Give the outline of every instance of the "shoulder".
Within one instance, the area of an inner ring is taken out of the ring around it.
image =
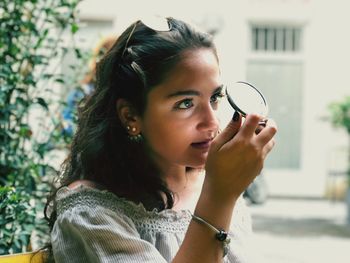
[[[75,183],[67,187],[63,187],[56,193],[56,201],[57,219],[78,217],[82,217],[82,220],[86,220],[89,218],[94,218],[96,214],[99,216],[104,214],[111,219],[115,217],[117,222],[124,221],[141,231],[155,231],[178,232],[185,232],[191,219],[190,213],[186,210],[176,211],[169,209],[159,211],[155,209],[151,211],[145,209],[142,203],[137,203],[118,196],[113,193],[106,190],[102,190],[91,187],[86,184]]]
[[[83,180],[79,180],[61,188],[57,191],[55,199],[56,203],[57,218],[79,213],[85,213],[87,217],[96,213],[103,213],[112,215],[128,221],[130,220],[135,221],[141,220],[141,221],[150,216],[150,212],[145,209],[142,203],[135,203],[122,197],[120,197],[97,184],[91,181]]]
[[[123,199],[118,197],[112,193],[108,191],[96,183],[86,180],[79,180],[72,183],[67,186],[62,187],[57,191],[55,199],[56,203],[57,215],[60,216],[69,211],[73,210],[77,211],[79,210],[92,211],[98,209],[105,209],[110,210],[115,212],[119,212],[124,205]]]
[[[55,262],[138,262],[142,261],[143,253],[148,253],[157,260],[160,258],[157,251],[146,242],[142,240],[140,234],[133,221],[123,213],[119,211],[111,209],[111,204],[106,203],[111,197],[110,193],[93,190],[80,185],[78,188],[72,189],[67,187],[62,190],[67,192],[59,194],[61,199],[57,202],[58,216],[51,232],[51,238],[52,246]],[[133,260],[128,261],[132,255]]]
[[[144,262],[144,258],[150,259],[146,262],[165,262],[159,253],[153,245],[143,239],[132,221],[123,215],[102,207],[89,208],[85,207],[77,207],[66,211],[58,217],[51,232],[51,241],[55,262],[136,262]]]
[[[181,224],[180,232],[176,225],[181,223],[181,218],[177,218],[173,213],[167,212],[146,211],[143,206],[117,196],[106,190],[99,190],[84,183],[75,182],[75,183],[62,188],[58,191],[56,196],[57,204],[57,217],[51,233],[51,238],[55,261],[58,262],[166,262],[154,245],[160,243],[165,245],[163,236],[170,237],[175,241],[185,232],[186,226]],[[173,222],[168,222],[171,217]],[[90,258],[97,259],[94,261]]]
[[[68,188],[73,189],[74,189],[80,186],[86,186],[98,189],[102,189],[103,187],[95,182],[88,180],[78,180],[76,181],[75,181],[68,185]]]
[[[124,210],[123,201],[112,193],[105,190],[101,190],[94,188],[91,184],[87,183],[76,182],[76,183],[61,188],[56,195],[56,202],[57,218],[52,232],[53,236],[58,236],[67,233],[81,233],[77,236],[93,235],[90,232],[97,229],[98,227],[99,231],[108,232],[114,231],[119,232],[127,232],[134,236],[138,236],[138,232],[133,221]]]

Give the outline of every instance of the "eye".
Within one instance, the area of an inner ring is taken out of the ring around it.
[[[223,92],[219,92],[211,96],[210,101],[211,103],[215,104],[220,102],[223,97],[225,97],[225,94]]]
[[[188,109],[194,106],[193,103],[192,99],[185,99],[181,101],[176,104],[175,108],[180,109]]]

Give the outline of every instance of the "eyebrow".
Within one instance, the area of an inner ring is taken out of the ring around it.
[[[180,90],[182,91],[177,91],[166,96],[167,98],[171,98],[181,96],[200,96],[200,92],[196,90]],[[213,94],[217,93],[222,91],[223,87],[223,85],[221,85],[215,89],[212,93]]]

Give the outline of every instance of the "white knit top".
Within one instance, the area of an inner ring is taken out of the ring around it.
[[[108,191],[96,189],[82,185],[74,189],[66,187],[59,190],[56,195],[57,207],[57,218],[51,234],[51,239],[54,257],[56,262],[121,262],[125,263],[156,262],[171,262],[180,247],[191,219],[191,214],[189,210],[176,211],[168,209],[160,212],[156,210],[147,211],[142,204],[137,204],[119,197]],[[224,258],[224,262],[247,263],[247,259],[244,247],[245,237],[251,233],[251,219],[242,197],[236,204],[229,233],[231,238],[229,254]]]

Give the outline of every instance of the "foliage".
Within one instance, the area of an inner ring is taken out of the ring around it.
[[[0,225],[2,226],[0,236],[0,254],[4,254],[8,252],[7,249],[10,244],[13,252],[20,252],[24,249],[27,244],[32,232],[35,225],[35,213],[32,209],[30,205],[30,195],[23,189],[6,186],[1,188],[0,189]]]
[[[41,216],[46,194],[49,190],[50,175],[47,171],[53,171],[53,167],[48,158],[50,152],[60,146],[64,148],[70,141],[71,137],[62,133],[62,122],[59,116],[62,106],[61,93],[67,86],[76,85],[76,76],[69,78],[58,72],[66,55],[73,53],[80,59],[84,59],[84,53],[74,46],[74,35],[79,28],[76,17],[79,0],[0,0],[0,157],[0,254],[26,251],[29,247],[32,230],[37,230],[41,239],[47,236],[48,229]],[[72,72],[78,68],[71,67]]]
[[[329,105],[329,109],[331,114],[330,119],[332,124],[336,127],[344,128],[346,130],[350,141],[350,96],[347,96],[340,101],[334,102]],[[348,167],[348,182],[350,188],[350,145],[349,143],[348,158],[349,156]]]
[[[350,96],[346,96],[342,101],[336,102],[331,103],[329,107],[331,115],[331,121],[335,127],[340,127],[345,128],[348,134],[350,135]]]

